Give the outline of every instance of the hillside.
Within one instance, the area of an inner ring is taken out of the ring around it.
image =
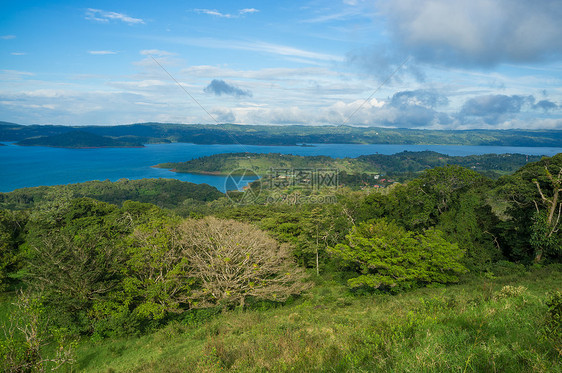
[[[103,202],[119,205],[128,200],[154,204],[164,208],[174,208],[186,200],[191,200],[203,202],[212,201],[225,196],[214,187],[204,184],[197,184],[171,179],[150,179],[132,180],[124,179],[116,182],[107,181],[91,181],[83,183],[54,186],[44,186],[18,189],[8,193],[0,193],[0,208],[17,209],[29,209],[48,202],[55,196],[66,195],[70,198],[79,198],[84,197],[93,198]]]
[[[60,369],[70,371],[204,372],[320,371],[535,372],[560,371],[562,289],[561,223],[556,209],[562,175],[562,154],[527,163],[514,173],[493,181],[469,168],[452,165],[423,170],[411,181],[388,188],[298,188],[287,184],[264,190],[254,201],[220,193],[213,188],[172,180],[109,181],[23,189],[0,195],[0,324],[5,332],[0,335],[0,370],[10,372]],[[403,153],[394,158],[364,157],[361,164],[382,167],[411,164],[413,169],[450,160],[435,152]],[[507,172],[526,156],[488,156],[456,160]],[[300,166],[345,162],[352,171],[355,159],[289,157],[286,165]],[[284,157],[254,155],[262,165]],[[238,155],[225,160],[241,163],[247,155]],[[237,194],[253,196],[254,187]],[[554,211],[554,220],[546,220],[548,211]]]
[[[44,136],[24,139],[16,143],[17,145],[26,146],[42,146],[79,149],[80,148],[101,148],[110,147],[114,148],[119,147],[143,147],[144,145],[139,142],[129,140],[115,139],[105,136],[98,135],[87,132],[74,130],[74,131],[48,136]]]
[[[496,178],[503,174],[512,173],[527,163],[540,160],[541,156],[528,156],[520,154],[494,154],[463,156],[451,156],[430,151],[416,152],[406,151],[392,155],[386,155],[378,154],[362,156],[355,158],[333,158],[326,156],[306,156],[288,155],[276,153],[259,154],[253,153],[241,153],[219,154],[203,157],[184,162],[158,164],[156,167],[170,169],[175,172],[227,175],[239,170],[250,169],[262,176],[266,176],[271,169],[316,169],[331,168],[347,174],[377,173],[394,177],[401,176],[413,177],[418,173],[427,169],[448,165],[459,165]]]
[[[160,123],[142,123],[126,125],[108,126],[19,125],[14,123],[0,122],[0,141],[20,141],[36,137],[60,135],[74,131],[84,131],[95,135],[115,138],[126,137],[131,141],[142,143],[173,142],[183,142],[199,144],[231,144],[266,145],[291,145],[320,143],[365,144],[418,144],[441,145],[460,145],[554,147],[562,147],[562,131],[554,130],[425,130],[414,129],[338,126],[266,125],[244,125],[226,124],[216,125]]]

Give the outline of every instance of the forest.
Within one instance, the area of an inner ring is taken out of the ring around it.
[[[419,371],[475,371],[544,372],[561,371],[562,343],[562,241],[561,224],[562,155],[524,160],[516,156],[475,156],[450,160],[431,152],[420,154],[403,153],[394,160],[378,155],[360,157],[362,164],[386,175],[412,164],[401,180],[381,188],[347,185],[314,187],[279,183],[265,188],[255,181],[245,191],[224,194],[211,187],[172,180],[102,181],[62,186],[28,188],[0,194],[0,319],[4,332],[0,337],[0,367],[8,372],[60,370],[67,371]],[[209,163],[231,167],[232,155],[208,157]],[[493,178],[471,167],[476,162],[498,172]],[[364,171],[349,163],[345,175]],[[205,159],[190,163],[202,170]],[[287,167],[302,167],[301,163],[288,162]]]

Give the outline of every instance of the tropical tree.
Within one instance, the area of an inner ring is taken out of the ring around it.
[[[512,259],[519,259],[532,260],[539,262],[547,258],[551,260],[560,258],[560,247],[562,243],[562,238],[559,232],[561,223],[562,202],[560,198],[560,193],[562,189],[562,153],[551,157],[544,157],[541,161],[528,164],[512,175],[500,180],[499,195],[503,197],[504,202],[507,206],[506,212],[510,218],[503,223],[504,233],[504,239],[509,247],[509,254]]]
[[[189,275],[188,261],[184,254],[176,219],[164,218],[153,218],[152,220],[137,226],[133,232],[123,243],[124,250],[127,254],[127,261],[125,265],[122,291],[123,297],[139,316],[160,319],[170,312],[177,313],[183,312],[187,306],[190,293],[190,285],[194,282]]]
[[[289,296],[300,293],[309,286],[305,281],[305,274],[292,260],[288,245],[281,245],[275,240],[252,225],[231,220],[220,220],[213,217],[209,217],[199,220],[188,219],[179,226],[182,237],[181,244],[190,267],[189,275],[196,280],[190,298],[193,307],[205,307],[219,305],[223,307],[238,305],[243,307],[249,298],[278,301],[285,301]]]
[[[390,289],[394,290],[432,283],[449,283],[458,281],[458,275],[466,270],[461,263],[461,259],[464,253],[456,244],[451,244],[444,239],[441,231],[434,229],[429,229],[422,233],[409,232],[392,222],[382,219],[378,219],[371,223],[362,223],[354,227],[346,237],[348,242],[339,244],[331,250],[333,254],[347,262],[360,275],[347,281],[351,287],[366,287],[380,289]]]

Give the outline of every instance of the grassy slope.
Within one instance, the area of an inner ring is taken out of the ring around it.
[[[98,344],[85,343],[79,348],[76,369],[87,371],[187,372],[244,371],[377,371],[391,372],[417,371],[460,371],[553,372],[560,371],[560,348],[542,337],[541,328],[546,311],[545,294],[549,291],[562,288],[562,273],[560,267],[550,267],[519,274],[515,273],[496,279],[473,279],[464,284],[440,288],[425,288],[395,296],[383,295],[351,296],[347,291],[334,283],[323,282],[295,304],[265,311],[230,312],[196,325],[175,323],[148,336],[118,340],[108,340]],[[526,286],[524,294],[497,298],[504,285]]]

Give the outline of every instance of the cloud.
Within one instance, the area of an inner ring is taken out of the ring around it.
[[[154,56],[172,56],[177,54],[170,52],[162,50],[156,49],[148,49],[146,50],[141,50],[140,53],[141,55]]]
[[[20,56],[25,55],[28,53],[22,52],[12,52],[9,54],[16,56]]]
[[[414,91],[403,91],[395,93],[392,98],[390,102],[391,105],[398,108],[404,108],[406,107],[417,106],[429,108],[433,108],[437,106],[442,106],[446,105],[450,102],[447,97],[435,91],[429,90],[416,90]]]
[[[284,45],[276,44],[260,41],[246,41],[223,39],[207,38],[154,36],[146,38],[159,42],[172,43],[177,44],[224,50],[238,50],[251,51],[259,53],[267,53],[285,57],[288,59],[295,57],[304,59],[299,62],[316,64],[316,61],[306,61],[311,60],[334,62],[341,62],[345,60],[342,56],[332,54],[315,52]]]
[[[216,121],[220,123],[234,123],[236,120],[235,114],[230,109],[224,108],[216,108],[211,110],[211,114],[212,116],[215,120]]]
[[[259,12],[259,10],[254,8],[244,8],[246,9],[242,9],[238,12],[241,14],[244,14],[255,13]]]
[[[417,82],[425,82],[425,74],[410,58],[405,52],[398,49],[392,44],[385,43],[378,45],[349,52],[346,57],[348,63],[357,67],[368,74],[374,76],[381,82],[388,80],[389,85],[393,81],[400,82],[407,76],[413,77]]]
[[[17,37],[14,35],[2,35],[1,37],[0,35],[0,39],[5,40],[9,40],[14,39]]]
[[[562,18],[562,2],[555,0],[532,1],[521,0],[382,0],[380,13],[386,17],[390,33],[396,46],[399,50],[412,55],[419,61],[442,65],[449,65],[491,67],[501,63],[513,63],[532,62],[559,59],[562,55],[562,28],[559,23]]]
[[[237,97],[242,97],[244,96],[251,97],[252,93],[248,90],[244,90],[233,85],[229,84],[223,80],[217,79],[213,79],[211,82],[204,90],[205,93],[212,93],[217,96],[226,95],[231,95]]]
[[[15,76],[33,76],[34,74],[30,72],[24,71],[15,70],[3,69],[4,70],[0,70],[1,73],[10,75]]]
[[[482,119],[486,124],[496,124],[520,112],[524,104],[533,104],[535,100],[533,96],[526,96],[514,95],[510,96],[498,94],[493,95],[486,95],[474,97],[466,101],[458,114],[459,118],[466,120],[474,120],[474,117]]]
[[[533,105],[534,110],[535,109],[539,109],[544,111],[545,112],[552,110],[556,110],[559,106],[553,102],[548,100],[542,100]]]
[[[118,53],[115,51],[103,50],[99,50],[97,51],[88,51],[89,54],[96,55],[113,55]]]
[[[259,12],[259,10],[254,8],[246,8],[240,10],[236,13],[223,13],[215,9],[194,9],[194,12],[210,15],[222,18],[238,18],[244,15]]]
[[[117,21],[121,21],[130,25],[137,24],[145,24],[144,20],[138,18],[134,18],[121,13],[104,11],[103,10],[88,8],[86,12],[85,18],[89,20],[105,23],[116,20]]]

